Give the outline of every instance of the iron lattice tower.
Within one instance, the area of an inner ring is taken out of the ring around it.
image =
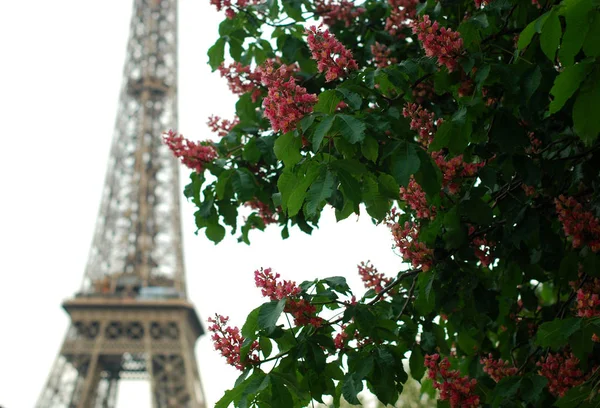
[[[115,130],[97,225],[81,289],[74,298],[66,301],[63,306],[70,316],[71,322],[58,356],[37,404],[38,408],[67,408],[114,407],[119,379],[144,378],[150,380],[153,408],[205,407],[204,396],[194,354],[194,343],[204,331],[192,304],[187,300],[181,238],[178,163],[161,139],[162,132],[177,125],[177,0],[135,0]]]

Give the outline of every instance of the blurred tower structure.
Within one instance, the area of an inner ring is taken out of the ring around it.
[[[115,406],[118,383],[122,379],[146,379],[150,382],[153,408],[205,408],[205,401],[194,353],[194,343],[204,331],[192,304],[187,299],[181,235],[178,171],[178,163],[161,139],[162,131],[177,127],[177,0],[135,0],[115,130],[95,233],[81,289],[73,298],[64,302],[63,306],[70,316],[71,324],[37,404],[38,408],[107,408]]]

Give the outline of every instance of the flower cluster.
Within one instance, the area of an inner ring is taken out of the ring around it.
[[[537,138],[534,132],[528,132],[528,137],[530,141],[530,146],[526,148],[526,152],[531,154],[535,154],[539,153],[542,145],[542,141]]]
[[[280,276],[278,273],[273,274],[271,268],[264,269],[262,268],[254,272],[255,285],[260,288],[263,296],[267,297],[271,300],[280,300],[289,297],[294,297],[300,295],[301,289],[296,284],[295,282],[283,280],[281,283],[277,281]]]
[[[316,307],[305,299],[288,299],[284,308],[284,312],[291,314],[293,316],[295,326],[301,326],[310,325],[316,328],[321,327],[323,323],[323,319],[317,316],[316,315]]]
[[[549,353],[546,357],[542,357],[536,364],[539,368],[538,373],[548,379],[548,388],[551,394],[558,397],[562,397],[569,390],[574,387],[579,385],[584,382],[585,378],[582,370],[578,368],[579,360],[572,353],[566,352],[561,353]]]
[[[343,0],[315,0],[315,10],[316,14],[322,17],[325,25],[332,26],[339,22],[344,22],[345,27],[349,27],[362,14],[366,11],[364,8],[355,6],[353,1]]]
[[[210,4],[214,5],[217,9],[217,11],[221,11],[225,7],[225,14],[228,19],[232,19],[235,17],[236,13],[233,7],[238,9],[242,9],[250,5],[258,4],[261,2],[257,0],[236,0],[235,5],[234,5],[232,0],[210,0]]]
[[[582,283],[581,278],[577,281],[570,283],[573,289],[577,290],[575,307],[578,317],[589,318],[600,316],[600,278],[592,278]]]
[[[440,400],[444,401],[448,400],[452,408],[474,408],[479,406],[480,402],[480,397],[474,393],[477,384],[477,380],[471,379],[467,376],[461,376],[458,370],[451,370],[449,361],[445,357],[441,362],[439,354],[425,355],[425,365],[428,369],[428,376],[433,382],[434,387],[440,390]]]
[[[475,256],[478,258],[483,266],[488,267],[492,263],[493,259],[491,252],[491,248],[496,244],[487,240],[486,235],[480,236],[478,235],[471,238],[471,243],[474,249]],[[469,236],[472,236],[475,232],[475,227],[469,224]]]
[[[400,198],[406,202],[416,213],[416,218],[423,219],[428,219],[432,220],[435,219],[436,213],[436,207],[428,205],[425,193],[420,185],[416,181],[412,175],[407,186],[408,187],[400,187]]]
[[[416,131],[418,135],[418,141],[426,150],[433,140],[435,133],[435,114],[415,103],[407,103],[403,108],[403,116],[410,119],[410,129]],[[442,118],[437,121],[438,127],[442,122]]]
[[[266,203],[264,203],[258,200],[255,200],[244,203],[245,206],[257,211],[259,216],[262,220],[265,226],[271,224],[277,223],[277,217]]]
[[[490,0],[474,0],[475,6],[477,9],[481,8],[482,5],[487,5],[492,1]]]
[[[269,120],[274,131],[282,131],[285,133],[294,129],[296,123],[306,115],[312,111],[313,105],[317,103],[317,96],[314,94],[308,94],[306,88],[297,85],[294,77],[290,74],[291,68],[283,63],[279,68],[275,68],[272,61],[266,61],[262,69],[262,74],[261,78],[262,82],[268,89],[268,94],[263,101],[264,114]]]
[[[494,359],[492,354],[490,353],[488,357],[483,357],[480,361],[483,366],[483,371],[491,377],[495,382],[499,382],[502,378],[516,375],[519,369],[511,365],[508,361],[504,361],[500,358],[499,360]]]
[[[364,284],[365,288],[375,290],[376,293],[380,293],[386,285],[387,285],[391,282],[390,278],[385,277],[383,273],[379,273],[377,269],[369,261],[365,262],[361,262],[358,266],[358,272]]]
[[[459,178],[472,177],[476,175],[479,169],[485,165],[485,162],[475,163],[466,163],[462,154],[449,159],[440,151],[430,154],[440,169],[443,177],[442,186],[447,189],[450,194],[456,194],[460,188]]]
[[[227,66],[222,64],[218,67],[221,77],[225,77],[228,83],[229,88],[233,94],[240,95],[251,92],[252,100],[255,103],[261,93],[261,72],[259,66],[254,72],[250,66],[245,66],[238,62],[235,62]]]
[[[243,361],[240,354],[240,350],[244,340],[240,333],[239,328],[226,326],[229,318],[215,314],[215,318],[207,318],[211,324],[207,329],[213,333],[211,337],[216,350],[220,351],[221,355],[226,358],[228,364],[232,365],[242,371],[247,365],[256,363],[260,360],[258,355],[259,345],[255,340],[250,347],[249,354]]]
[[[348,333],[347,334],[345,330],[347,327],[347,325],[343,325],[342,324],[340,333],[336,334],[335,338],[334,339],[334,344],[335,348],[339,350],[343,349],[347,340],[349,336]]]
[[[530,186],[523,183],[521,186],[524,191],[526,195],[526,196],[535,198],[536,196],[537,198],[538,194],[534,186]]]
[[[426,55],[430,57],[436,57],[439,65],[445,65],[450,72],[455,70],[458,64],[458,59],[462,51],[463,43],[459,33],[453,31],[449,28],[439,27],[439,23],[436,21],[432,23],[428,15],[424,15],[423,18],[416,21],[412,24],[412,30],[422,44]]]
[[[208,142],[202,142],[196,143],[188,140],[171,129],[167,133],[163,134],[163,141],[180,161],[189,168],[194,170],[198,173],[202,173],[204,169],[204,164],[212,162],[216,158],[218,154],[215,148]]]
[[[430,82],[424,81],[419,83],[415,86],[413,86],[412,95],[417,104],[421,104],[426,101],[431,100],[434,94],[434,87]]]
[[[375,42],[375,43],[371,45],[371,52],[373,56],[373,60],[376,66],[382,68],[392,65],[397,63],[397,59],[394,57],[390,57],[392,51],[384,44],[380,44],[379,42]]]
[[[585,211],[582,204],[577,201],[574,197],[567,197],[560,195],[555,201],[557,216],[562,225],[565,235],[571,239],[573,248],[578,248],[584,245],[588,245],[590,249],[594,252],[600,251],[600,221],[589,211]]]
[[[213,133],[215,133],[220,137],[224,137],[239,123],[239,119],[236,117],[232,121],[225,119],[220,118],[219,116],[211,115],[208,120],[207,124]]]
[[[388,0],[388,3],[390,11],[389,17],[387,17],[385,25],[385,30],[393,36],[399,36],[400,31],[405,27],[408,26],[410,21],[416,17],[416,7],[420,2],[417,0]]]
[[[418,224],[406,221],[403,225],[397,222],[394,210],[387,219],[386,223],[391,230],[395,243],[395,247],[399,250],[401,255],[405,261],[410,261],[412,266],[416,268],[419,267],[424,271],[431,269],[433,262],[433,250],[429,248],[423,243],[418,241],[420,228]]]
[[[306,300],[298,298],[302,290],[297,286],[295,282],[283,280],[282,282],[278,282],[279,274],[272,274],[272,268],[262,269],[254,272],[256,286],[261,289],[262,295],[272,300],[279,300],[286,299],[284,312],[291,314],[294,318],[294,323],[298,326],[311,325],[315,327],[320,327],[323,321],[320,317],[316,316],[316,307]]]
[[[317,68],[320,73],[325,72],[325,77],[327,82],[346,76],[350,71],[358,69],[358,66],[352,55],[351,51],[345,48],[327,29],[323,30],[314,26],[312,26],[306,30],[308,46],[312,54],[312,58],[317,62]]]

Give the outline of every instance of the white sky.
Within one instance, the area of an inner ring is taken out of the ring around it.
[[[7,408],[33,407],[42,388],[58,351],[68,324],[68,316],[60,307],[61,302],[75,293],[80,285],[93,232],[114,124],[132,5],[131,0],[79,1],[18,0],[1,2],[0,23],[0,123],[2,127],[0,155],[0,406]],[[356,293],[363,293],[355,265],[370,258],[382,272],[392,274],[401,269],[400,260],[391,250],[391,239],[386,227],[374,227],[366,215],[357,220],[356,216],[336,225],[331,212],[325,215],[321,229],[308,236],[294,228],[289,239],[281,242],[277,227],[270,227],[266,233],[251,232],[252,245],[248,247],[229,235],[216,247],[202,235],[194,236],[193,206],[184,202],[182,217],[189,296],[203,320],[217,312],[230,316],[233,324],[241,326],[247,313],[262,302],[259,290],[254,287],[253,271],[260,267],[272,267],[285,279],[301,280],[345,274]],[[204,122],[213,113],[230,118],[233,114],[235,100],[218,74],[210,74],[205,51],[217,39],[217,26],[222,18],[206,0],[179,0],[179,129],[187,138],[200,139],[212,137]],[[239,372],[226,364],[213,348],[207,335],[196,343],[196,353],[209,407],[213,405],[233,383]],[[149,407],[148,386],[122,384],[118,407]],[[189,171],[182,169],[182,186],[187,183]]]

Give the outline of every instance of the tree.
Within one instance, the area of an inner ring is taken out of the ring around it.
[[[171,130],[164,140],[193,172],[184,193],[198,207],[194,222],[215,244],[238,229],[239,208],[249,207],[239,239],[249,244],[249,231],[278,226],[285,240],[293,226],[309,234],[325,206],[333,207],[338,221],[361,211],[390,228],[397,250],[409,267],[388,278],[368,262],[357,267],[369,291],[358,300],[342,276],[297,283],[281,279],[271,268],[255,271],[255,282],[268,301],[251,312],[241,330],[227,325],[227,318],[216,315],[210,326],[216,348],[243,374],[216,406],[304,406],[330,395],[337,407],[342,399],[354,405],[364,385],[384,404],[395,404],[408,377],[402,362],[408,357],[411,375],[420,382],[422,392],[440,391],[438,406],[464,407],[597,406],[600,356],[600,257],[599,145],[600,119],[600,0],[425,0],[351,1],[345,0],[213,0],[225,14],[216,43],[208,51],[210,66],[228,80],[231,91],[239,95],[234,121],[213,117],[208,123],[220,138],[217,142],[192,143]]]

